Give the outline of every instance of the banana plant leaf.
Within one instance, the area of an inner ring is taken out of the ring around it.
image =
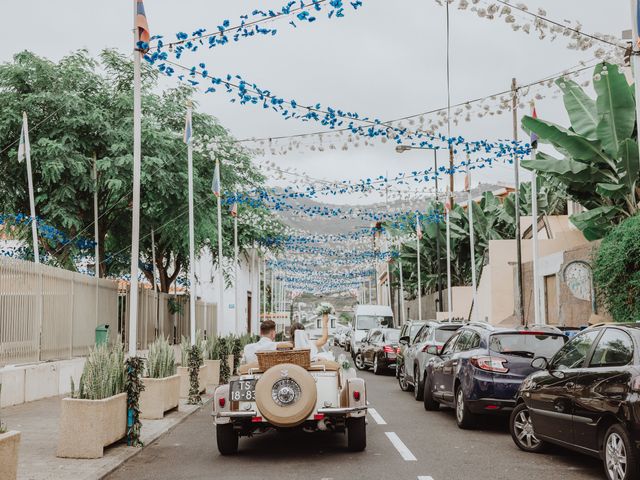
[[[571,222],[579,229],[581,230],[587,240],[591,241],[603,238],[613,227],[616,216],[620,213],[620,208],[613,206],[601,206],[601,207],[574,215],[570,217]]]
[[[560,78],[555,82],[563,93],[564,104],[568,114],[573,130],[578,134],[590,140],[597,140],[597,136],[596,131],[599,120],[595,101],[589,97],[577,83],[571,80]]]

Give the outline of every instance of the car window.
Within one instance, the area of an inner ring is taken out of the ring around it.
[[[382,332],[378,331],[377,331],[371,336],[370,341],[371,343],[375,343],[379,341],[382,335]]]
[[[392,330],[388,330],[384,333],[383,337],[383,341],[385,342],[392,343],[398,343],[399,339],[399,331],[394,329]]]
[[[562,370],[581,367],[600,331],[596,330],[585,332],[576,336],[568,342],[556,353],[551,362],[551,368],[558,370]]]
[[[456,335],[452,336],[443,347],[442,354],[443,355],[452,353],[455,343],[459,336],[459,333],[456,333]]]
[[[468,350],[467,346],[472,337],[474,332],[467,330],[462,332],[456,343],[454,348],[454,352],[462,352]]]
[[[606,367],[623,366],[629,364],[633,357],[633,343],[629,335],[621,330],[612,328],[608,328],[599,340],[589,365],[591,367]]]
[[[470,350],[478,348],[480,345],[481,339],[480,335],[476,332],[473,332],[473,333],[468,343],[466,350]]]
[[[456,329],[444,328],[440,328],[436,330],[435,331],[434,340],[437,342],[442,343],[446,342],[456,331]]]

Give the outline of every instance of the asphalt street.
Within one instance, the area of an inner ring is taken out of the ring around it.
[[[217,450],[210,404],[205,407],[136,456],[111,475],[108,479],[212,479],[220,480],[257,479],[307,479],[328,480],[374,478],[433,480],[457,479],[468,480],[558,479],[569,480],[603,479],[604,475],[602,464],[598,460],[555,447],[546,454],[528,454],[517,449],[510,438],[506,418],[488,418],[474,431],[464,431],[457,428],[452,409],[426,413],[421,402],[415,402],[412,394],[401,391],[393,375],[376,376],[367,371],[361,374],[366,380],[370,408],[367,427],[368,443],[366,451],[356,454],[346,451],[346,436],[342,434],[269,433],[251,438],[241,437],[239,455],[232,457],[221,457]]]

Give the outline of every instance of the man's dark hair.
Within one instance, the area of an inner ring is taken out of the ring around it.
[[[263,335],[269,334],[271,331],[275,331],[276,327],[276,325],[274,321],[270,320],[266,320],[260,324],[260,334]]]

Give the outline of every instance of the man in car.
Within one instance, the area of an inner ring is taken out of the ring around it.
[[[276,325],[274,321],[270,320],[266,320],[260,324],[260,339],[258,342],[246,345],[244,350],[242,363],[250,363],[257,362],[257,357],[256,352],[261,351],[275,351],[277,345],[275,341],[276,333]]]

